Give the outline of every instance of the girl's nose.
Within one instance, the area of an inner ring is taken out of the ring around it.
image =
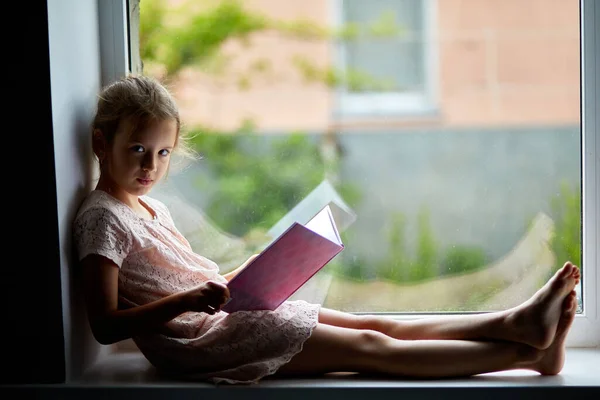
[[[153,155],[150,154],[143,158],[142,169],[148,171],[152,171],[155,169],[156,165],[156,161]]]

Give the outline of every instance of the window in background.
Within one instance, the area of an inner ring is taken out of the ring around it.
[[[344,116],[392,114],[424,114],[434,112],[434,106],[435,42],[432,37],[436,29],[434,15],[435,2],[428,0],[376,0],[367,2],[359,0],[335,0],[335,5],[338,18],[337,24],[344,35],[336,47],[337,53],[337,61],[348,80],[339,89],[337,95],[338,102],[336,112]]]

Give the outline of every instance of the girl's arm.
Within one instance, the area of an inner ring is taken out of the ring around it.
[[[92,332],[97,341],[102,344],[110,344],[130,338],[138,334],[159,331],[168,322],[182,313],[189,311],[205,312],[211,314],[216,313],[229,296],[226,286],[219,283],[210,281],[188,291],[177,293],[144,305],[124,310],[118,310],[118,278],[119,268],[115,263],[104,257],[97,255],[89,255],[82,260],[85,298],[88,316]]]
[[[223,275],[224,278],[228,281],[229,281],[243,269],[255,258],[259,255],[258,254],[254,254],[245,261],[242,265],[235,269]]]

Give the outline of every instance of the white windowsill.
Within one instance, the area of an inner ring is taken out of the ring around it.
[[[139,352],[115,353],[92,367],[80,381],[67,384],[41,385],[17,385],[7,389],[15,391],[12,398],[26,398],[32,391],[37,399],[51,398],[92,400],[109,398],[113,400],[139,398],[149,399],[210,398],[217,395],[221,399],[282,398],[286,400],[311,398],[310,400],[339,398],[368,400],[370,396],[378,399],[435,399],[448,398],[465,400],[471,398],[476,399],[509,398],[546,399],[558,396],[564,398],[566,391],[578,400],[600,398],[600,348],[569,348],[563,372],[556,376],[543,376],[524,369],[479,375],[469,378],[438,380],[419,380],[372,377],[344,374],[304,378],[266,379],[254,385],[215,385],[207,383],[183,382],[170,380],[157,376],[154,369]]]
[[[600,348],[571,348],[567,350],[567,356],[563,370],[558,376],[541,376],[535,372],[524,370],[506,371],[481,375],[468,378],[441,380],[417,380],[371,377],[365,377],[349,374],[335,374],[322,377],[306,378],[266,379],[255,385],[241,385],[245,387],[362,387],[416,387],[439,386],[447,387],[478,386],[492,387],[499,386],[594,386],[600,387]],[[102,362],[92,367],[88,372],[80,384],[87,385],[151,385],[214,387],[214,385],[205,383],[183,383],[156,376],[154,370],[146,359],[137,351],[127,353],[114,353]]]

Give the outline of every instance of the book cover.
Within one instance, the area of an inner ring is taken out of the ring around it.
[[[339,253],[343,250],[344,246],[339,236],[330,208],[326,206],[305,225],[295,222],[266,248],[227,284],[231,296],[230,301],[222,307],[222,311],[229,312],[244,310],[274,310]]]

